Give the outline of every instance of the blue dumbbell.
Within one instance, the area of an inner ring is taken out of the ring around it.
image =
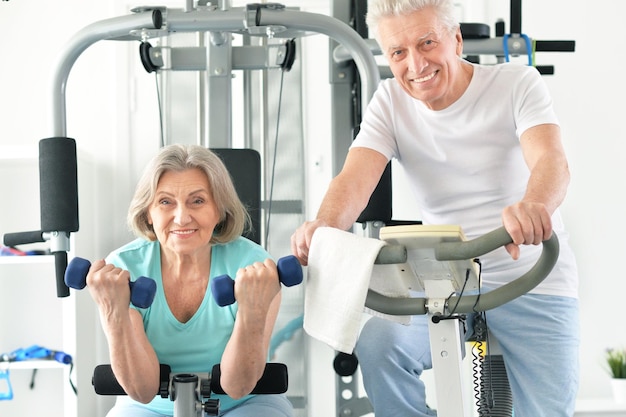
[[[301,283],[303,279],[302,267],[295,256],[291,255],[279,259],[277,262],[277,269],[280,282],[285,286],[290,287]],[[229,275],[221,275],[211,280],[211,289],[214,297],[218,305],[223,307],[235,303],[234,288],[234,281]]]
[[[141,276],[135,282],[130,281],[131,303],[137,307],[142,308],[148,308],[153,302],[156,292],[156,283],[153,279]],[[76,257],[71,260],[66,269],[64,280],[67,286],[81,291],[86,285],[86,279],[91,263],[85,259]]]

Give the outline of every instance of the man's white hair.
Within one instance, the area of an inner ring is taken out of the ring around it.
[[[441,24],[451,32],[455,31],[459,26],[455,11],[455,7],[452,0],[370,0],[368,4],[368,10],[366,20],[369,29],[374,37],[379,40],[377,28],[381,19],[392,16],[398,16],[408,14],[428,8],[433,8],[436,12]]]

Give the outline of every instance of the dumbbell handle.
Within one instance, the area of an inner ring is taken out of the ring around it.
[[[299,262],[295,256],[290,255],[280,258],[277,262],[277,266],[279,281],[285,286],[290,287],[301,283],[303,279],[302,268]],[[211,280],[211,289],[214,297],[218,305],[222,307],[235,303],[234,286],[234,281],[229,275],[221,275]]]
[[[137,307],[142,308],[148,308],[153,302],[156,291],[156,283],[153,279],[141,276],[135,281],[130,281],[131,303]],[[80,290],[86,287],[86,278],[91,264],[88,260],[78,257],[74,257],[68,265],[64,277],[65,283],[68,287]]]

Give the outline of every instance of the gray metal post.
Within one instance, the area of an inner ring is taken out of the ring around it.
[[[174,401],[174,417],[197,417],[200,415],[197,408],[199,403],[196,394],[196,389],[198,382],[198,376],[194,374],[179,374],[172,377],[172,385],[171,400]]]
[[[207,53],[207,61],[206,80],[203,98],[205,112],[203,116],[206,136],[202,139],[206,147],[221,148],[232,148],[232,87],[231,83],[232,77],[232,34],[225,32],[208,32],[206,41]]]

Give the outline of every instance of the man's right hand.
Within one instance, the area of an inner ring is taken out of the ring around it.
[[[306,266],[308,265],[308,258],[311,241],[315,230],[320,227],[327,227],[328,225],[322,220],[317,219],[312,221],[308,221],[302,224],[291,236],[291,247],[293,255],[298,259],[301,265]]]

